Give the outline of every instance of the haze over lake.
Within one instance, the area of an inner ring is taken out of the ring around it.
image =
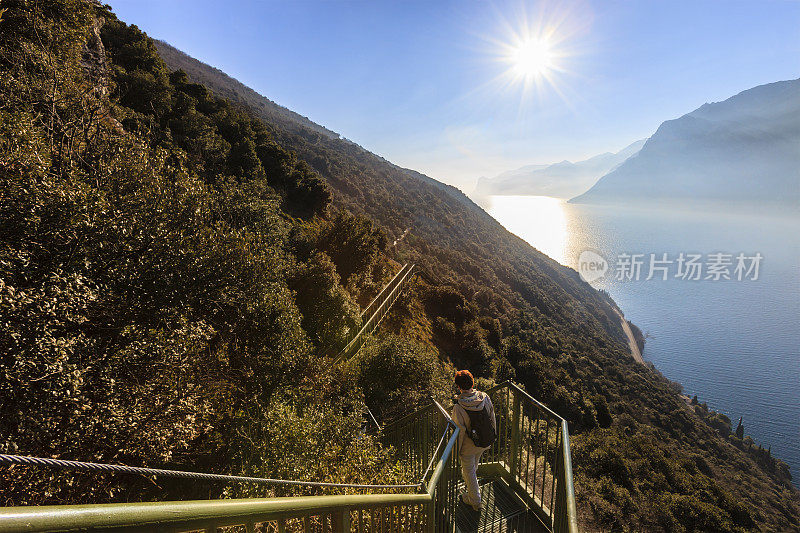
[[[563,264],[576,268],[579,254],[586,249],[600,253],[612,266],[604,278],[591,284],[608,291],[626,314],[648,336],[644,355],[669,379],[680,382],[689,396],[697,394],[700,401],[730,417],[734,428],[742,415],[745,433],[790,465],[795,482],[800,474],[800,334],[797,325],[800,318],[799,243],[796,233],[800,217],[739,215],[719,210],[678,213],[643,209],[568,204],[556,198],[525,196],[491,196],[486,210],[509,230]],[[647,281],[650,253],[675,261],[681,252],[699,254],[733,254],[734,270],[736,254],[762,255],[757,280],[687,280],[676,278],[677,264],[670,264],[666,282],[660,272]],[[613,268],[620,254],[644,254],[640,280],[617,281]]]

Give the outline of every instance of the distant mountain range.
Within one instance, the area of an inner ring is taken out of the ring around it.
[[[604,175],[638,152],[645,143],[645,139],[634,142],[617,153],[608,152],[574,163],[566,160],[548,165],[530,165],[502,173],[493,178],[479,178],[474,194],[477,198],[492,195],[527,195],[548,196],[560,198],[570,198],[585,191]]]
[[[800,207],[800,79],[766,84],[742,92],[722,102],[707,104],[677,119],[664,122],[646,142],[640,151],[603,177],[585,193],[569,201],[575,203],[661,202],[679,205],[703,201],[744,204],[762,208],[781,207],[796,210]]]

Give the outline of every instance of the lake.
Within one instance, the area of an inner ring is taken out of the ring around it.
[[[652,362],[667,378],[682,383],[685,392],[730,417],[734,428],[742,415],[745,432],[790,465],[796,483],[800,476],[800,277],[800,217],[739,215],[712,209],[681,212],[568,204],[561,200],[547,197],[493,196],[485,203],[488,212],[505,227],[547,255],[577,270],[582,251],[590,251],[589,257],[600,257],[606,260],[608,271],[591,285],[608,291],[629,319],[647,335],[644,358]],[[699,274],[687,267],[692,255],[694,264],[703,270]]]

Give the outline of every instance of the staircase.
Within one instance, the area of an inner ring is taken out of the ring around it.
[[[479,512],[461,502],[460,493],[463,488],[458,457],[460,431],[442,405],[435,401],[381,429],[380,437],[385,445],[395,448],[395,458],[407,465],[416,482],[403,485],[353,485],[192,473],[13,456],[0,456],[4,463],[202,479],[218,478],[218,482],[251,482],[313,486],[323,489],[364,491],[368,493],[292,497],[111,504],[0,507],[0,532],[86,531],[154,531],[173,532],[202,531],[291,532],[424,532],[428,533],[529,532],[578,533],[567,422],[510,381],[488,390],[495,408],[498,438],[483,455],[478,471],[483,502]],[[413,270],[413,265],[406,265],[363,312],[367,318],[336,359],[349,359],[388,312]]]
[[[399,296],[403,287],[411,278],[414,272],[415,265],[406,263],[401,269],[362,311],[360,315],[362,322],[362,326],[351,334],[345,347],[334,357],[334,363],[350,359],[363,345],[368,337],[379,325]]]

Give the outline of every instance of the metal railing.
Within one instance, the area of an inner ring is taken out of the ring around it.
[[[458,502],[458,485],[460,478],[458,467],[458,429],[445,409],[435,399],[430,405],[403,417],[384,428],[383,439],[384,443],[393,447],[399,457],[403,457],[422,486],[433,497],[429,512],[430,521],[426,530],[439,532],[452,531]]]
[[[416,493],[384,493],[333,495],[170,502],[16,507],[0,508],[0,530],[9,532],[83,530],[124,531],[158,531],[177,532],[202,530],[216,533],[219,528],[240,526],[236,531],[255,531],[257,523],[266,532],[363,532],[368,533],[404,531],[426,533],[455,531],[460,479],[458,468],[459,430],[443,407],[434,400],[430,405],[407,415],[384,427],[381,436],[383,443],[394,448],[394,456],[415,482]],[[513,383],[504,383],[487,391],[492,399],[497,420],[498,439],[484,454],[479,470],[481,477],[500,477],[526,504],[528,512],[509,518],[505,529],[522,531],[530,529],[528,520],[536,520],[553,533],[578,533],[567,424],[564,420]]]
[[[401,461],[414,466],[411,473],[421,483],[404,486],[416,488],[418,493],[337,495],[141,503],[45,506],[27,506],[0,508],[0,530],[7,532],[31,532],[75,530],[184,532],[202,530],[216,533],[219,528],[238,526],[251,533],[259,523],[262,531],[287,532],[368,532],[401,531],[424,532],[444,531],[444,524],[452,523],[456,500],[455,488],[457,483],[456,464],[458,429],[441,406],[435,403],[412,414],[406,419],[407,427],[416,427],[414,435],[405,435],[399,430],[401,426],[391,426],[384,435],[385,444],[399,447],[395,456]]]
[[[577,514],[574,494],[568,426],[565,420],[512,382],[506,382],[487,391],[492,400],[496,414],[498,438],[482,458],[481,472],[485,475],[497,475],[502,477],[522,498],[547,529],[556,533],[577,533]]]
[[[366,341],[369,334],[373,332],[387,314],[399,296],[404,285],[412,276],[415,265],[406,263],[394,277],[368,305],[361,313],[362,325],[358,331],[354,331],[349,337],[346,346],[335,356],[334,363],[349,359],[356,354]],[[364,322],[363,317],[368,317]]]
[[[255,531],[256,524],[261,524],[264,531],[345,532],[356,531],[377,532],[388,528],[392,531],[434,531],[424,527],[431,522],[426,512],[431,502],[430,494],[378,494],[218,500],[61,506],[15,507],[0,509],[0,529],[5,532],[84,531],[139,531],[182,532],[203,530],[207,533],[216,532],[220,528],[239,526],[250,532]]]
[[[532,521],[555,533],[578,533],[577,514],[574,492],[568,426],[565,420],[512,382],[506,382],[488,390],[495,409],[498,437],[491,447],[483,454],[479,472],[484,477],[500,477],[526,504],[530,513],[510,518],[505,526],[510,530],[525,531]],[[439,403],[434,402],[431,406],[401,418],[384,429],[384,440],[396,449],[399,456],[409,458],[413,473],[426,484],[426,469],[431,468],[422,458],[439,459],[438,448],[442,446],[441,432],[437,425],[450,418]],[[455,452],[449,459],[453,463],[448,470],[448,476],[439,488],[440,501],[437,513],[436,531],[453,531],[455,506],[458,502],[458,484],[460,479]]]
[[[407,263],[405,263],[394,277],[390,281],[387,285],[382,288],[381,290],[361,312],[360,315],[362,318],[366,316],[371,316],[380,304],[386,297],[386,296],[400,281],[404,276],[408,270],[414,266]]]

